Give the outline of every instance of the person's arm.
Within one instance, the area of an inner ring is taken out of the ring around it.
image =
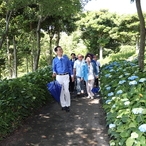
[[[68,65],[69,69],[69,73],[71,77],[73,83],[74,81],[73,71],[72,68],[71,61],[67,58]]]
[[[97,61],[99,69],[100,71],[101,66],[99,61]]]
[[[72,77],[73,76],[73,72],[71,62],[68,58],[66,58],[67,60],[67,64],[69,65],[67,65],[69,69],[69,73]]]
[[[98,78],[98,70],[96,65],[92,62],[93,70],[95,77]]]
[[[73,75],[76,76],[76,61],[74,62],[73,71]]]
[[[73,68],[73,74],[75,78],[76,72],[76,68]]]
[[[52,66],[53,73],[52,76],[55,77],[56,75],[56,70],[55,63],[55,59],[53,59]]]
[[[82,81],[84,77],[84,73],[83,69],[84,69],[82,64],[81,67],[81,79]]]

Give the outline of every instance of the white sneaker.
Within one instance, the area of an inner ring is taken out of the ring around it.
[[[92,97],[91,95],[91,99],[94,99],[93,95]]]
[[[84,94],[84,90],[81,90],[81,93]]]
[[[88,100],[90,97],[91,96],[87,96]]]

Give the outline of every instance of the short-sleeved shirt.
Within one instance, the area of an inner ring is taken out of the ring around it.
[[[77,77],[81,77],[81,68],[83,61],[77,60],[74,62],[74,67],[72,67],[76,69],[76,75]]]

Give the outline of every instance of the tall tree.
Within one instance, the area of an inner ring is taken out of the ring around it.
[[[91,52],[97,54],[99,53],[100,57],[101,59],[102,57],[102,51],[105,47],[114,51],[115,52],[116,52],[119,45],[119,43],[115,35],[113,34],[116,34],[117,27],[116,20],[117,18],[116,14],[112,13],[110,13],[106,10],[102,10],[98,12],[88,12],[83,14],[81,21],[79,21],[81,32],[82,30],[82,38],[84,41],[90,53]],[[100,54],[99,52],[100,49]]]
[[[7,8],[8,2],[6,1],[7,2],[3,1],[0,1],[0,10],[1,8],[0,13],[3,19],[4,17],[5,21],[5,27],[2,29],[1,33],[0,44],[0,49],[1,49],[5,39],[9,30],[9,25],[11,17],[13,11],[8,9]]]
[[[139,18],[140,24],[140,46],[139,50],[138,61],[139,68],[142,72],[144,69],[144,59],[145,45],[145,41],[146,33],[145,22],[144,17],[142,11],[141,4],[141,0],[131,0],[131,2],[135,2],[134,1],[136,2],[137,13]]]
[[[35,13],[37,20],[36,34],[37,46],[36,55],[34,57],[34,70],[36,70],[38,68],[39,58],[41,50],[40,39],[41,39],[40,32],[41,28],[43,28],[42,25],[43,22],[47,20],[48,17],[53,16],[53,17],[60,16],[65,18],[71,16],[73,14],[75,14],[80,11],[81,7],[81,4],[79,0],[70,0],[67,2],[64,0],[51,0],[53,1],[46,0],[42,0],[37,3],[38,11],[38,13]],[[50,57],[52,57],[52,51],[50,51]],[[51,47],[50,49],[52,49]],[[52,25],[51,26],[52,28]]]

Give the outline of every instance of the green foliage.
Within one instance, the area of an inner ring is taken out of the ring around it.
[[[106,10],[102,10],[98,12],[88,12],[84,13],[81,19],[78,23],[80,24],[80,29],[82,32],[82,38],[87,46],[89,51],[90,51],[96,54],[99,53],[99,48],[101,47],[109,49],[114,50],[114,52],[117,52],[117,50],[120,44],[118,39],[117,41],[117,37],[116,35],[118,27],[118,26],[116,22],[118,21],[118,15],[114,14],[116,13],[111,13]]]
[[[119,52],[115,54],[113,53],[114,54],[110,54],[109,59],[110,57],[111,61],[113,61],[126,60],[128,58],[134,56],[132,55],[136,55],[135,52],[135,48],[130,46],[121,46],[121,48]]]
[[[121,43],[128,44],[134,44],[137,36],[138,38],[140,33],[139,30],[140,32],[139,28],[140,26],[138,16],[134,14],[131,15],[121,15],[123,16],[119,18],[117,34],[119,35],[117,35],[118,37],[118,41],[119,39]]]
[[[14,130],[16,127],[20,125],[20,123],[34,111],[43,105],[48,101],[52,100],[53,99],[48,97],[50,97],[46,84],[52,80],[50,76],[51,76],[52,73],[49,66],[45,68],[37,71],[26,75],[20,78],[8,80],[5,80],[1,81],[0,86],[0,134],[0,138],[4,137],[6,135],[10,132]]]
[[[119,60],[123,61],[121,60],[127,60],[129,58],[136,58],[135,50],[134,46],[124,45],[120,47],[120,51],[119,52],[115,54],[114,52],[109,50],[110,49],[104,49],[105,56],[108,56],[102,60],[101,59],[101,64],[103,64],[103,65],[108,63],[112,61],[121,61]]]

